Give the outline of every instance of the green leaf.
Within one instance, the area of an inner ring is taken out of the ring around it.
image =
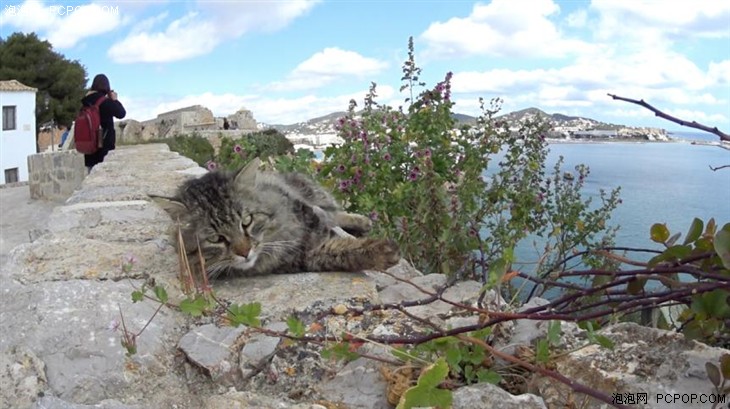
[[[492,288],[499,284],[507,269],[507,262],[502,258],[498,258],[490,267],[488,273],[488,285]]]
[[[143,300],[144,299],[144,295],[142,291],[133,291],[131,295],[132,301],[135,303]]]
[[[706,362],[705,365],[706,371],[709,378],[715,387],[718,387],[721,383],[721,376],[719,368],[714,364],[710,362]]]
[[[321,356],[326,359],[344,360],[347,362],[357,359],[360,355],[350,350],[350,346],[351,346],[349,342],[341,342],[336,344],[329,348],[323,349],[321,353]]]
[[[695,241],[701,236],[704,225],[702,220],[698,218],[694,218],[691,225],[684,242],[685,246],[686,245]]]
[[[488,383],[496,385],[500,383],[503,377],[498,373],[491,370],[483,369],[478,372],[477,377],[480,383]]]
[[[550,345],[556,346],[560,341],[561,327],[561,321],[558,320],[550,321],[548,326],[547,339]]]
[[[720,366],[721,372],[723,376],[726,380],[730,380],[730,354],[723,354],[720,359]]]
[[[613,349],[615,345],[613,341],[607,337],[605,336],[596,334],[594,339],[596,343],[605,348],[609,349]]]
[[[668,229],[665,224],[655,223],[657,224],[652,225],[650,231],[650,236],[652,241],[659,243],[664,243],[668,240],[670,233]]]
[[[233,304],[228,307],[228,312],[227,317],[233,326],[235,327],[239,325],[246,325],[252,327],[260,327],[261,324],[258,318],[261,312],[261,304],[257,302],[241,305]]]
[[[187,298],[182,301],[179,306],[181,311],[190,315],[194,317],[202,316],[208,304],[203,296],[199,294],[195,299]]]
[[[549,345],[548,341],[544,339],[537,340],[535,357],[537,362],[541,363],[545,363],[549,361],[550,357]]]
[[[666,245],[669,246],[673,246],[681,236],[681,232],[680,234],[679,232],[675,234],[668,239]]]
[[[720,319],[730,318],[730,305],[728,305],[728,297],[730,297],[730,292],[722,289],[717,289],[710,292],[698,295],[694,297],[691,306],[692,310],[696,313],[703,314],[707,317],[712,317]]]
[[[453,372],[457,374],[461,372],[460,363],[462,359],[461,350],[458,348],[451,348],[447,350],[446,349],[445,358],[447,362],[452,369]]]
[[[168,295],[164,287],[160,285],[158,285],[154,287],[154,291],[155,295],[160,302],[164,304],[167,303],[168,299]]]
[[[302,321],[292,316],[287,319],[287,324],[288,328],[292,335],[296,337],[302,337],[305,333],[305,327]]]
[[[670,259],[676,260],[680,260],[690,255],[692,248],[686,245],[675,245],[677,246],[672,246],[668,248],[663,253],[671,258]]]
[[[641,293],[644,289],[645,285],[647,281],[646,277],[641,279],[635,279],[629,282],[627,286],[627,293],[631,295],[637,295]]]
[[[409,409],[417,407],[430,407],[449,408],[452,404],[452,394],[450,390],[439,389],[438,387],[441,382],[445,380],[448,375],[449,371],[448,365],[444,358],[439,358],[435,363],[423,368],[416,385],[408,389],[402,396],[396,409]]]
[[[723,265],[726,269],[730,269],[730,231],[723,228],[715,235],[714,240],[714,248],[721,260]]]
[[[713,217],[708,222],[705,229],[705,234],[709,237],[711,237],[715,235],[716,229],[716,223]]]

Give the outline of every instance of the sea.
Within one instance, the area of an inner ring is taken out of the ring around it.
[[[549,145],[548,166],[552,167],[559,156],[564,156],[564,169],[572,171],[577,164],[586,164],[591,169],[585,185],[584,195],[598,198],[600,189],[609,190],[620,187],[622,203],[613,213],[609,224],[621,226],[615,239],[617,245],[631,247],[656,248],[649,239],[649,229],[653,223],[665,223],[672,234],[679,232],[686,233],[695,217],[707,222],[712,217],[719,226],[730,222],[730,167],[714,171],[709,168],[730,164],[730,150],[718,146],[698,144],[696,142],[716,142],[719,138],[697,133],[677,132],[669,135],[676,139],[672,142],[632,142],[556,143]]]

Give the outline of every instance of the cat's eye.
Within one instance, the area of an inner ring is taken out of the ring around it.
[[[221,235],[213,235],[208,238],[208,242],[209,241],[213,243],[223,243],[227,242],[227,240],[225,236]]]
[[[253,218],[251,214],[247,214],[243,216],[242,222],[242,226],[245,227],[249,227],[251,224],[253,220]]]

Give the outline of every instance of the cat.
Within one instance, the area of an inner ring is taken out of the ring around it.
[[[173,198],[155,196],[151,198],[179,223],[185,251],[193,259],[198,253],[198,242],[205,261],[206,272],[211,279],[224,275],[241,275],[246,276],[279,273],[342,271],[352,272],[370,269],[384,270],[398,263],[400,257],[397,245],[391,240],[363,237],[339,237],[332,231],[338,227],[354,235],[362,236],[371,229],[370,219],[365,216],[343,212],[330,194],[306,176],[296,173],[281,173],[259,170],[260,161],[256,159],[238,172],[213,171],[182,184]]]

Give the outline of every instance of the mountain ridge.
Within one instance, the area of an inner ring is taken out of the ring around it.
[[[666,129],[647,127],[635,127],[599,121],[591,118],[555,113],[549,114],[537,107],[530,107],[497,116],[494,119],[506,121],[511,128],[516,128],[519,123],[539,117],[545,118],[550,124],[552,129],[549,133],[549,137],[559,139],[609,139],[613,138],[622,139],[668,140]],[[326,136],[333,136],[337,133],[335,125],[339,119],[348,113],[344,111],[337,111],[310,119],[306,121],[287,125],[275,124],[260,124],[260,128],[274,128],[296,140],[304,140],[312,136]],[[453,113],[452,117],[459,124],[475,125],[477,117],[461,113]],[[356,115],[362,114],[360,110]]]

